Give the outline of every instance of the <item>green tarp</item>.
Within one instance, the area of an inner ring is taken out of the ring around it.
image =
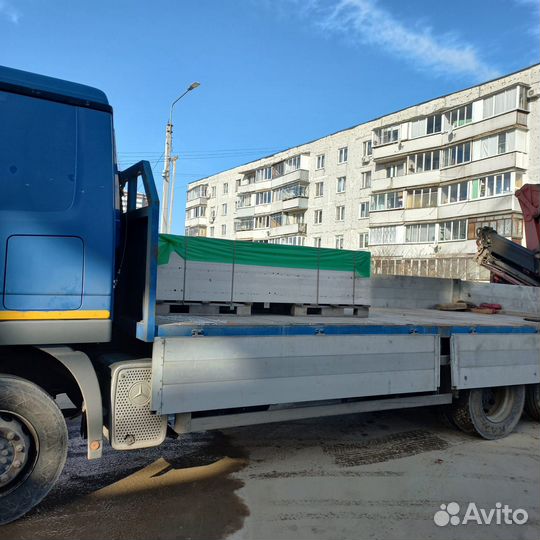
[[[195,261],[248,265],[296,268],[355,272],[358,277],[370,277],[370,253],[365,251],[355,251],[273,244],[257,243],[201,237],[193,237],[165,234],[161,234],[159,240],[158,264],[167,264],[171,253],[174,252],[184,259]]]

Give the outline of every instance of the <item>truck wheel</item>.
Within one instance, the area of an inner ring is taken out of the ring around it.
[[[451,416],[454,423],[459,429],[467,433],[475,433],[486,439],[496,439],[504,437],[511,433],[519,421],[523,410],[525,398],[525,388],[522,384],[518,386],[510,386],[476,389],[462,392],[458,400],[453,406]]]
[[[9,375],[0,375],[0,524],[4,524],[19,518],[40,502],[48,493],[60,475],[66,459],[68,437],[66,424],[60,410],[48,394],[36,385],[24,379]]]
[[[525,411],[530,418],[537,421],[540,421],[540,384],[533,384],[526,387],[525,406]]]

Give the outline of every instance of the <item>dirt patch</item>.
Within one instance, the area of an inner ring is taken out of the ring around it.
[[[344,467],[349,467],[377,463],[435,450],[445,450],[448,446],[447,442],[427,431],[415,430],[376,438],[368,441],[338,443],[329,445],[323,444],[323,449],[325,453],[333,455],[337,465]]]
[[[182,539],[220,540],[240,529],[249,511],[236,492],[244,483],[230,475],[246,466],[248,461],[243,450],[232,446],[220,432],[188,438],[187,443],[177,442],[167,443],[160,458],[153,453],[155,459],[148,464],[148,449],[145,456],[145,464],[134,469],[142,455],[139,451],[118,453],[107,452],[117,467],[106,472],[99,470],[97,462],[78,461],[80,449],[73,447],[64,476],[64,480],[44,503],[24,518],[1,528],[0,539],[69,539],[92,540],[101,538],[176,540]]]

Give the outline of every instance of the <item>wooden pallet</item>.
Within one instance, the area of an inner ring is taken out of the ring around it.
[[[325,305],[282,303],[239,303],[209,302],[158,302],[156,306],[156,315],[183,314],[210,316],[227,314],[239,316],[261,315],[265,314],[299,316],[332,316],[341,317],[345,316],[364,317],[369,316],[369,305]]]

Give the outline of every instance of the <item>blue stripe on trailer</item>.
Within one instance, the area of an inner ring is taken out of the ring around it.
[[[174,326],[162,325],[157,328],[157,337],[181,337],[202,335],[218,337],[249,336],[294,336],[317,335],[396,335],[413,334],[434,335],[438,334],[438,328],[434,326],[423,326],[405,325],[401,326],[369,325],[342,325],[330,326],[320,325],[266,326],[226,326],[210,325]]]
[[[538,330],[532,326],[460,326],[456,326],[449,329],[450,334],[469,334],[473,333],[480,334],[531,334],[538,333]]]
[[[156,333],[157,337],[180,337],[203,336],[221,337],[260,336],[295,336],[318,335],[403,335],[410,334],[433,335],[440,335],[444,337],[449,337],[454,334],[530,334],[539,332],[536,328],[531,326],[514,327],[510,326],[460,326],[448,327],[405,325],[400,326],[392,325],[303,325],[269,326],[265,325],[241,326],[207,325],[200,325],[194,324],[189,326],[165,325],[157,326]]]

